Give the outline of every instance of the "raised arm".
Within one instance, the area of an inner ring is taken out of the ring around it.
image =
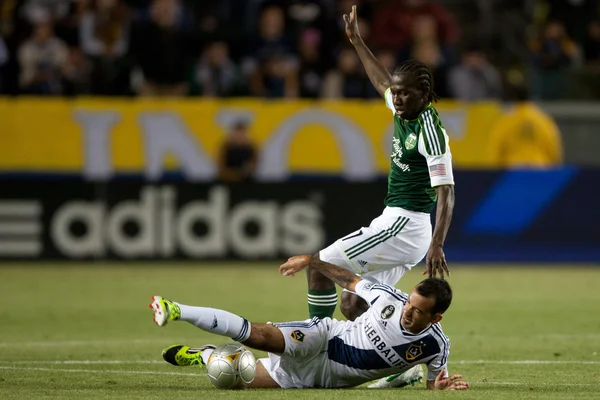
[[[281,265],[279,268],[280,273],[285,276],[293,275],[308,266],[317,270],[335,283],[343,288],[354,292],[357,283],[363,279],[354,274],[354,273],[343,268],[320,260],[318,254],[314,256],[306,255],[295,256],[288,259],[288,261]]]
[[[343,17],[345,24],[345,31],[350,41],[354,46],[371,82],[378,92],[383,98],[385,95],[385,91],[391,86],[391,75],[375,57],[366,45],[360,35],[358,24],[358,18],[356,8],[354,4],[349,15],[344,13]]]

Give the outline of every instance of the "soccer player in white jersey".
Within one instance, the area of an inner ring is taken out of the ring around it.
[[[352,6],[351,14],[344,16],[346,34],[356,50],[372,83],[385,100],[385,104],[392,112],[394,123],[388,189],[384,202],[386,206],[381,216],[374,219],[368,227],[364,227],[340,239],[316,255],[319,259],[345,268],[371,281],[395,286],[401,277],[426,256],[426,273],[431,277],[449,275],[444,253],[443,246],[453,213],[454,201],[454,184],[451,155],[446,132],[432,103],[439,98],[434,91],[434,84],[431,72],[425,64],[414,60],[402,62],[391,75],[376,59],[364,43],[358,30],[356,6]],[[308,283],[308,300],[310,317],[331,317],[337,305],[337,295],[334,283],[320,272],[308,267],[307,271]],[[341,299],[341,312],[351,321],[368,309],[368,304],[359,296],[344,290]],[[435,229],[432,234],[430,214],[437,202]]]
[[[158,296],[152,298],[153,319],[157,325],[164,326],[168,321],[183,320],[209,332],[232,338],[251,348],[268,352],[268,357],[258,360],[256,378],[249,387],[256,388],[338,388],[353,387],[378,378],[407,371],[419,364],[427,365],[427,388],[437,390],[461,390],[470,388],[460,375],[448,376],[447,367],[450,344],[439,323],[451,302],[452,292],[447,282],[438,278],[424,279],[409,295],[387,285],[374,283],[359,277],[348,270],[306,255],[292,257],[279,268],[282,275],[292,275],[308,265],[338,284],[362,297],[369,305],[369,309],[354,321],[340,321],[328,318],[285,323],[251,323],[239,316],[222,310],[179,304]],[[197,348],[175,344],[163,350],[163,359],[176,366],[205,365],[214,347],[208,346]]]

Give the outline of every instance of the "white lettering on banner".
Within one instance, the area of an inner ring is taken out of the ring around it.
[[[142,112],[139,118],[139,122],[144,134],[145,142],[146,174],[151,179],[159,179],[163,173],[165,156],[172,155],[177,159],[181,166],[182,172],[191,180],[208,180],[214,178],[216,174],[215,162],[209,157],[198,141],[194,140],[193,136],[178,114],[171,112]]]
[[[62,207],[54,214],[50,228],[51,236],[58,249],[63,252],[66,256],[76,258],[88,256],[92,256],[97,257],[105,254],[105,244],[102,233],[103,229],[104,207],[102,203],[98,202],[91,202],[73,201]],[[80,236],[73,235],[70,231],[73,222],[79,222],[85,226],[86,230],[85,234]]]
[[[212,189],[209,193],[207,201],[203,202],[197,201],[188,203],[182,207],[176,221],[175,216],[170,225],[175,225],[181,248],[183,252],[195,257],[200,257],[208,255],[223,255],[226,251],[226,241],[224,223],[226,219],[227,208],[229,203],[229,196],[228,191],[220,187]],[[195,235],[193,230],[194,224],[198,221],[202,221],[208,226],[208,234],[201,237]],[[168,191],[174,191],[169,188]]]
[[[321,210],[312,203],[307,201],[295,201],[288,204],[282,211],[281,222],[286,228],[283,233],[281,250],[287,254],[305,254],[307,248],[320,249],[324,243],[325,237],[324,230],[319,227],[315,226],[315,221],[319,221],[322,219]]]
[[[76,258],[105,256],[110,250],[118,256],[126,258],[143,257],[169,257],[174,256],[177,246],[184,255],[197,258],[225,256],[229,250],[236,255],[246,258],[274,256],[281,252],[287,255],[302,253],[313,253],[324,245],[325,234],[322,224],[322,212],[318,205],[310,201],[295,201],[284,204],[273,201],[244,201],[230,207],[228,188],[218,186],[211,188],[205,201],[191,201],[182,206],[180,210],[175,209],[177,191],[171,186],[149,187],[142,189],[139,200],[128,200],[117,204],[109,211],[99,202],[74,201],[62,205],[51,219],[51,237],[58,250],[68,257]],[[82,224],[85,228],[79,236],[71,231],[75,223]],[[200,234],[194,231],[196,224],[204,225],[207,232]],[[247,224],[257,225],[257,232],[251,234],[246,231]],[[126,232],[126,225],[133,223],[137,229],[133,232]]]
[[[350,120],[339,114],[319,109],[313,108],[295,113],[277,127],[262,148],[257,167],[257,178],[264,181],[279,181],[287,179],[289,175],[289,169],[288,156],[293,136],[304,126],[308,124],[319,124],[328,127],[336,138],[338,144],[343,155],[343,168],[342,175],[347,179],[356,181],[369,180],[376,176],[376,170],[373,147],[360,127]]]
[[[451,133],[451,139],[456,140],[461,140],[464,138],[466,131],[466,125],[467,113],[468,111],[466,107],[462,107],[455,110],[448,110],[438,111],[440,118],[444,125]]]
[[[110,242],[114,251],[126,257],[136,257],[137,255],[152,254],[156,239],[155,217],[158,205],[157,195],[150,190],[142,190],[140,202],[134,201],[124,201],[113,207],[106,221],[106,238],[110,238]],[[135,235],[127,235],[123,228],[128,221],[135,221],[141,234]]]
[[[261,150],[257,167],[257,178],[263,181],[284,181],[290,174],[288,157],[293,137],[298,133],[303,126],[310,124],[319,124],[328,128],[335,137],[343,156],[342,174],[346,179],[354,181],[363,181],[372,179],[377,173],[375,161],[374,149],[363,130],[351,120],[334,112],[312,108],[293,114],[274,130]],[[165,155],[170,155],[179,161],[183,173],[190,181],[205,181],[213,179],[216,175],[217,170],[215,161],[209,156],[178,114],[173,112],[142,112],[139,118],[139,124],[143,134],[145,158],[145,171],[148,178],[159,179],[165,171]],[[74,118],[82,127],[85,146],[84,165],[84,175],[91,180],[109,178],[115,173],[110,150],[110,134],[119,117],[118,113],[111,111],[89,111],[77,110]],[[241,110],[231,110],[232,114],[240,115]],[[228,119],[223,115],[219,114],[221,119]]]
[[[120,117],[117,112],[111,111],[98,111],[76,110],[74,117],[75,121],[79,122],[83,129],[83,139],[85,152],[84,157],[84,174],[87,178],[94,179],[103,179],[110,178],[114,173],[110,147],[110,137],[113,127],[118,121]]]
[[[28,200],[13,199],[0,201],[0,256],[11,257],[35,257],[42,253],[42,241],[40,237],[42,230],[41,220],[42,208],[41,203],[36,200]]]

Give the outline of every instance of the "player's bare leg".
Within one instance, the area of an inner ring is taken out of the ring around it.
[[[309,311],[310,317],[317,317],[319,318],[332,317],[337,305],[337,293],[335,283],[324,275],[310,267],[307,267],[308,299]],[[318,254],[314,257],[319,257]]]
[[[266,369],[260,361],[257,361],[256,368],[256,375],[252,383],[247,388],[254,388],[259,389],[257,388],[269,389],[271,388],[276,389],[281,387],[277,384],[269,374]]]
[[[341,296],[341,300],[340,309],[343,314],[348,320],[353,321],[361,315],[368,310],[369,306],[361,297],[353,293],[347,291],[343,291]]]

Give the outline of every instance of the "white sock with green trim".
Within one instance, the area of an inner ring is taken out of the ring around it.
[[[176,303],[180,310],[180,320],[188,322],[206,331],[231,338],[235,341],[242,342],[246,341],[250,337],[251,329],[251,324],[245,319],[239,316],[223,310],[210,308],[185,305]]]

